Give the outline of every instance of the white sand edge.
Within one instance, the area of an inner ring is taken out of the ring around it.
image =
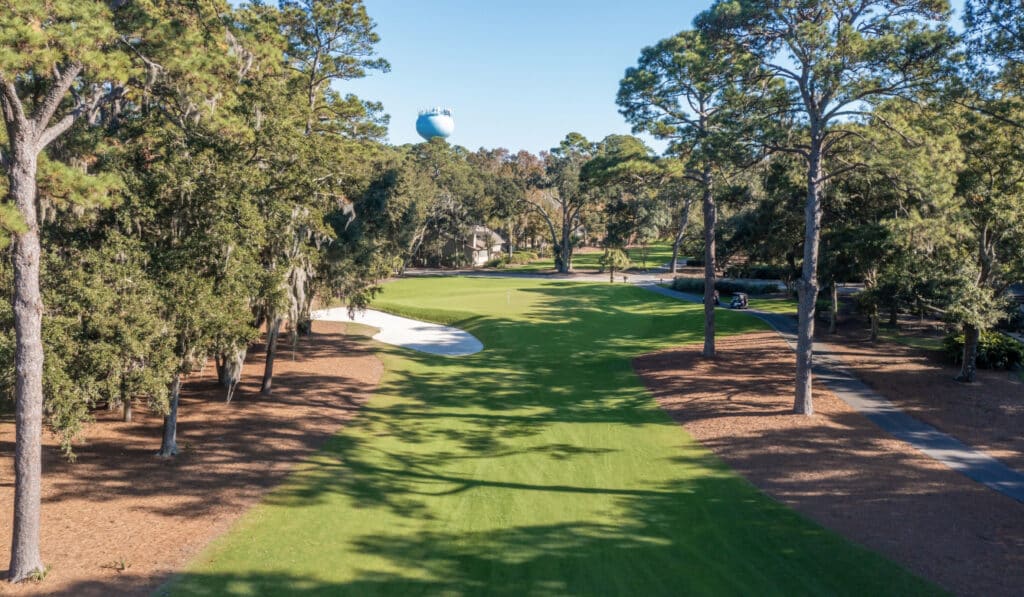
[[[385,343],[427,353],[448,356],[464,356],[480,352],[484,346],[477,338],[465,331],[454,327],[419,321],[369,309],[355,313],[354,317],[349,317],[348,308],[339,307],[312,312],[312,320],[343,322],[353,322],[375,327],[381,330],[372,338]]]

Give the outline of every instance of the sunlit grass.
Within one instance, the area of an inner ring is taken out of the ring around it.
[[[646,269],[651,269],[663,266],[671,261],[672,247],[670,243],[659,242],[646,246]],[[588,271],[592,272],[597,271],[601,268],[599,261],[603,253],[602,251],[575,253],[573,257],[573,267],[575,271],[581,272]],[[528,272],[537,273],[554,271],[555,266],[553,257],[547,257],[525,264],[505,266],[507,269],[523,273]],[[637,246],[625,250],[631,261],[631,270],[644,270],[644,249]]]
[[[888,561],[813,524],[765,496],[727,468],[660,410],[631,369],[632,356],[701,339],[702,306],[675,301],[628,285],[586,284],[542,280],[435,278],[388,283],[376,308],[463,327],[484,341],[485,351],[468,357],[446,358],[378,345],[387,372],[378,391],[347,428],[198,559],[171,589],[175,595],[528,595],[833,594],[837,595],[926,594],[935,590]],[[723,311],[718,328],[724,334],[766,329],[746,313]]]

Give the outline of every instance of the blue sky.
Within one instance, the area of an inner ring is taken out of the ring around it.
[[[635,64],[642,48],[689,26],[695,14],[711,3],[660,0],[630,2],[583,0],[433,0],[364,0],[370,15],[378,24],[379,54],[391,62],[392,72],[345,83],[338,89],[383,102],[391,118],[389,141],[395,144],[420,141],[413,126],[419,109],[439,105],[452,107],[457,129],[449,141],[474,150],[482,146],[537,151],[552,148],[570,131],[577,131],[596,141],[608,134],[630,132],[614,104],[619,82],[626,68]]]
[[[539,151],[554,147],[568,132],[577,131],[596,141],[608,134],[631,132],[615,106],[615,96],[625,69],[635,64],[641,49],[690,26],[694,16],[712,1],[648,0],[623,1],[611,0],[363,0],[380,33],[379,54],[391,62],[392,72],[338,85],[339,90],[382,102],[391,119],[389,142],[399,144],[420,141],[413,125],[419,109],[440,105],[453,107],[457,129],[449,141],[472,149],[501,147]],[[651,142],[659,151],[663,144]]]

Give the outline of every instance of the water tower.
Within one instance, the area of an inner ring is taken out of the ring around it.
[[[420,111],[416,123],[416,127],[417,133],[427,141],[435,137],[448,138],[454,131],[455,125],[451,108],[436,107],[429,109]]]

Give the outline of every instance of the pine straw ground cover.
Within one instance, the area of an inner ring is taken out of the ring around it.
[[[378,306],[391,312],[463,327],[483,340],[485,351],[468,357],[447,358],[382,347],[386,370],[381,386],[355,419],[300,471],[248,513],[164,591],[173,595],[531,595],[830,594],[834,595],[933,594],[938,590],[874,553],[850,543],[766,496],[724,465],[660,410],[631,367],[633,356],[700,339],[703,307],[671,300],[628,285],[586,284],[539,280],[433,278],[389,283]],[[764,329],[758,321],[741,313],[723,312],[718,323],[723,334]]]
[[[255,351],[247,361],[239,388],[231,405],[223,403],[223,391],[216,383],[212,366],[187,381],[182,394],[178,438],[181,455],[167,462],[154,457],[160,443],[161,418],[138,407],[134,423],[121,423],[118,414],[102,412],[86,431],[85,443],[76,447],[78,462],[70,465],[60,457],[53,438],[46,438],[43,469],[42,552],[44,562],[52,567],[44,582],[12,586],[0,579],[0,595],[147,595],[250,507],[353,416],[380,379],[382,362],[368,350],[366,337],[347,335],[345,325],[318,322],[311,338],[301,340],[295,355],[284,341],[277,360],[273,397],[265,398],[258,395],[263,359],[263,351]],[[13,424],[5,420],[0,427],[0,567],[8,563],[13,492]]]
[[[958,438],[968,444],[984,450],[1017,470],[1024,471],[1024,383],[1018,371],[992,370],[978,370],[976,383],[966,384],[953,381],[960,369],[947,361],[942,351],[917,348],[933,338],[911,325],[902,323],[903,333],[899,342],[871,342],[865,325],[850,321],[841,325],[836,336],[822,335],[820,339],[827,342],[830,353],[838,357],[865,382],[897,404],[902,410]]]
[[[762,490],[827,527],[884,554],[960,595],[1019,595],[1024,583],[1024,505],[963,477],[885,433],[820,386],[815,393],[817,415],[811,418],[792,415],[793,354],[775,333],[759,333],[718,339],[719,356],[712,362],[700,358],[700,346],[685,346],[636,358],[635,367],[662,407],[697,439]],[[941,404],[958,399],[942,395],[948,375],[941,365],[922,363],[914,348],[885,344],[874,347],[875,357],[860,355],[855,362],[860,373],[869,373],[880,389],[904,406],[931,401]],[[994,398],[994,403],[1024,399],[1018,386],[1014,395]],[[870,350],[862,346],[856,350],[839,350],[845,359]],[[1002,385],[975,386],[1007,390]],[[974,437],[984,435],[976,428]]]

